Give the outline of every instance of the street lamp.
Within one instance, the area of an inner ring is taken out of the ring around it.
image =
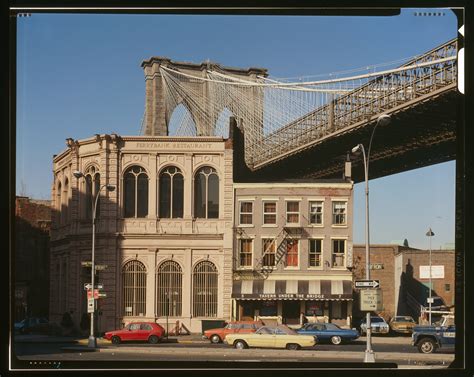
[[[366,156],[364,145],[359,144],[352,148],[351,152],[355,153],[361,150],[363,155],[364,170],[365,176],[365,185],[366,207],[365,238],[366,248],[366,279],[370,281],[370,254],[369,221],[369,187],[368,176],[370,152],[373,138],[375,130],[379,124],[385,125],[390,122],[390,115],[383,114],[377,118],[377,122],[372,131]],[[375,362],[375,356],[371,347],[371,323],[370,312],[366,312],[366,348],[364,362]]]
[[[92,212],[92,243],[91,266],[91,275],[92,295],[93,309],[90,314],[91,314],[90,323],[90,335],[88,341],[88,347],[93,348],[97,348],[97,342],[94,333],[94,324],[95,302],[95,242],[95,226],[96,212],[97,204],[100,192],[104,187],[109,191],[114,191],[116,186],[105,184],[103,184],[95,194],[95,198],[92,198],[92,206],[93,204]],[[76,170],[73,173],[74,177],[78,179],[85,176],[82,172]]]
[[[432,322],[432,314],[431,309],[432,311],[432,250],[431,237],[434,236],[434,232],[433,232],[430,227],[428,231],[425,235],[429,237],[429,297],[428,301],[429,313],[429,323],[431,326]]]

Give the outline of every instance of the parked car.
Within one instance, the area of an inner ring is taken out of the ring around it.
[[[456,332],[454,320],[454,315],[443,315],[441,321],[437,322],[432,325],[415,326],[413,330],[412,339],[412,345],[417,347],[419,352],[427,354],[435,352],[438,348],[447,349],[454,349],[455,343],[455,332]]]
[[[416,324],[414,320],[411,316],[395,316],[389,321],[389,325],[390,329],[393,333],[406,334],[410,334],[413,332],[413,328],[417,325]]]
[[[152,344],[156,344],[161,341],[165,332],[164,328],[158,324],[153,322],[133,322],[128,324],[125,328],[118,330],[110,331],[105,333],[104,338],[111,341],[114,344],[119,344],[124,341],[146,341]]]
[[[36,333],[41,334],[50,334],[52,327],[49,322],[48,319],[44,318],[32,317],[28,317],[19,322],[14,323],[14,329],[15,333],[26,334]]]
[[[316,343],[316,337],[308,335],[300,335],[295,331],[284,325],[280,325],[276,326],[262,326],[254,333],[238,333],[225,335],[224,343],[231,345],[238,349],[242,349],[250,347],[275,348],[284,348],[292,350],[296,350],[305,347],[313,347]]]
[[[211,342],[216,344],[222,342],[226,336],[226,335],[236,333],[253,333],[264,324],[260,321],[234,321],[226,324],[226,326],[222,328],[211,329],[204,331],[203,339],[209,339]]]
[[[335,324],[329,323],[307,323],[300,329],[296,331],[300,334],[316,336],[319,342],[330,341],[333,345],[338,345],[346,341],[351,341],[357,339],[360,335],[357,330],[353,329],[343,329]]]
[[[384,319],[384,318],[377,316],[371,316],[370,318],[372,334],[388,334],[389,332],[389,326]],[[366,319],[366,318],[361,319],[360,328],[360,333],[365,336],[367,328]]]

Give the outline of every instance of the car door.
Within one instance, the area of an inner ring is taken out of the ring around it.
[[[274,340],[275,334],[271,329],[264,327],[260,329],[255,333],[245,334],[242,339],[246,339],[249,346],[258,347],[274,347]]]
[[[442,347],[446,347],[449,348],[454,347],[455,343],[455,327],[454,325],[450,325],[444,330],[443,331],[441,335],[442,337]]]
[[[288,343],[292,343],[292,341],[288,339],[288,334],[284,331],[278,328],[276,328],[274,332],[273,343],[273,347],[278,348],[285,348]]]
[[[148,338],[150,334],[153,329],[151,325],[146,323],[144,323],[140,325],[139,335],[138,333],[139,339],[137,340],[144,340],[144,341],[148,340]]]
[[[124,340],[139,340],[140,323],[133,323],[131,324],[130,324],[127,332],[125,332],[124,336]]]

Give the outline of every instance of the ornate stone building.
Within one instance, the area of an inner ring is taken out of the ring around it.
[[[85,284],[91,281],[90,269],[92,222],[92,198],[99,194],[96,218],[95,262],[97,266],[96,282],[103,284],[102,293],[106,295],[98,300],[98,330],[104,331],[119,327],[124,323],[139,319],[173,324],[177,318],[191,331],[200,331],[202,319],[228,319],[231,314],[230,301],[232,282],[232,214],[233,208],[232,151],[221,137],[123,137],[113,135],[100,135],[79,141],[68,139],[68,148],[53,159],[54,184],[52,189],[53,203],[53,218],[51,248],[51,271],[50,320],[59,322],[64,311],[71,312],[76,325],[87,310]],[[84,176],[78,179],[74,176],[73,171],[81,171]],[[114,185],[115,191],[108,191],[104,185]]]

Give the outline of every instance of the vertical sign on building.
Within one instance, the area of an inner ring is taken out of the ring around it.
[[[353,267],[353,244],[352,242],[348,242],[347,245],[347,257],[346,266],[349,267]]]

